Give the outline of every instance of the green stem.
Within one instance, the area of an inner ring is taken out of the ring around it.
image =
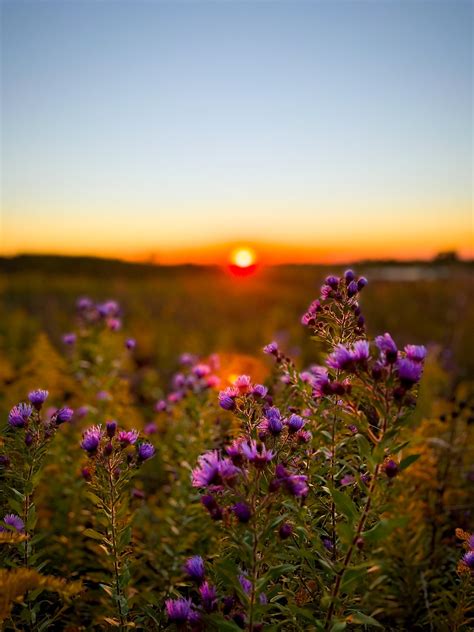
[[[113,557],[116,600],[121,629],[121,630],[125,629],[126,623],[126,618],[122,610],[122,606],[121,602],[122,592],[120,585],[120,565],[118,557],[118,553],[116,529],[116,514],[115,509],[116,501],[115,488],[110,458],[108,464],[108,472],[110,492],[110,523],[111,531],[112,551]]]

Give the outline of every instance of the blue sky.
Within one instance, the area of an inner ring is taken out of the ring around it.
[[[5,251],[87,252],[134,257],[157,253],[165,258],[175,251],[189,259],[191,250],[229,242],[300,244],[315,254],[356,246],[390,249],[402,256],[419,245],[423,256],[445,247],[469,248],[466,236],[472,225],[472,3],[459,1],[347,2],[137,2],[2,2],[2,214]]]

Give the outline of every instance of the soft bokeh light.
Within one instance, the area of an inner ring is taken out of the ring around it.
[[[235,250],[231,253],[230,259],[231,263],[235,265],[240,268],[248,268],[256,263],[256,255],[254,251],[250,248],[246,247],[242,247]]]

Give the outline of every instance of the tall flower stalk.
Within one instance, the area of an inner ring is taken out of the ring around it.
[[[115,608],[116,618],[105,618],[106,622],[125,630],[129,621],[129,607],[127,587],[130,578],[127,563],[127,558],[130,552],[131,528],[132,515],[128,507],[128,489],[130,481],[139,466],[154,455],[155,449],[150,443],[138,441],[138,432],[134,430],[119,430],[116,421],[108,421],[105,426],[92,426],[83,433],[81,446],[89,457],[89,462],[83,469],[82,473],[91,490],[88,496],[99,512],[95,520],[96,528],[85,529],[84,535],[100,542],[102,551],[106,554],[104,565],[110,574],[110,581],[101,585],[107,595],[111,598]]]

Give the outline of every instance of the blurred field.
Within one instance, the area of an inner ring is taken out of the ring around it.
[[[236,278],[225,269],[188,266],[161,267],[94,259],[50,257],[19,257],[2,261],[1,302],[3,315],[0,332],[3,373],[15,370],[23,364],[37,335],[43,330],[58,349],[62,348],[61,335],[74,327],[74,307],[76,298],[84,294],[98,300],[116,298],[124,308],[124,330],[139,341],[136,355],[138,367],[157,367],[161,382],[175,369],[177,353],[188,351],[203,355],[214,352],[237,352],[255,354],[270,340],[277,339],[293,356],[298,356],[300,347],[313,354],[315,350],[301,344],[309,336],[298,320],[306,307],[318,294],[319,286],[326,274],[344,270],[339,266],[284,266],[258,270],[252,277]],[[363,293],[361,303],[372,335],[389,330],[401,344],[412,342],[428,344],[440,355],[442,363],[456,381],[474,376],[474,338],[470,335],[474,318],[474,296],[472,292],[472,264],[455,263],[450,265],[411,264],[359,265],[356,271],[369,277],[370,290]],[[300,355],[301,366],[316,358]]]

